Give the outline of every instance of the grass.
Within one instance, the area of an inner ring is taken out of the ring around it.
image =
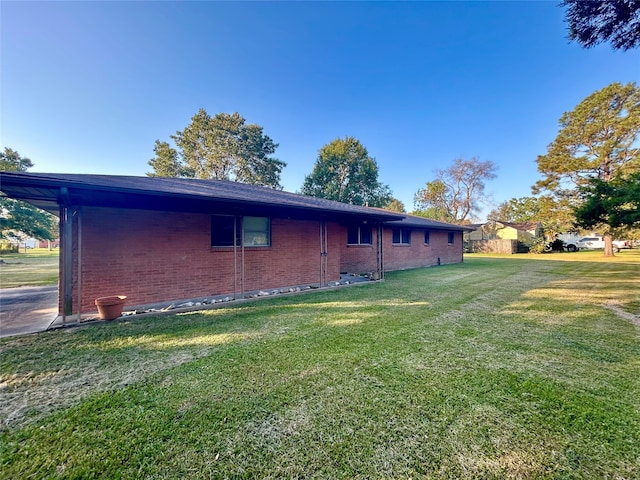
[[[26,253],[6,254],[0,254],[0,288],[9,288],[25,286],[38,286],[49,285],[57,283],[58,279],[59,266],[58,261],[58,250],[49,251],[48,249],[28,249]]]
[[[388,274],[386,283],[272,299],[197,313],[117,322],[1,340],[0,477],[5,478],[511,478],[640,479],[640,335],[640,252],[630,251],[605,262],[600,252],[505,257],[467,255],[464,264]]]

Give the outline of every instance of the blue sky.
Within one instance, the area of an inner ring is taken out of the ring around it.
[[[145,175],[156,139],[164,140],[185,127],[200,107],[210,114],[239,112],[250,123],[258,123],[279,146],[275,156],[288,163],[281,176],[285,191],[297,191],[313,168],[319,148],[337,137],[356,136],[378,162],[381,179],[411,211],[415,192],[435,177],[434,169],[448,167],[456,157],[492,160],[498,167],[498,177],[485,185],[495,203],[532,194],[530,188],[539,178],[535,161],[557,134],[559,117],[593,92],[613,82],[640,82],[640,52],[616,52],[606,45],[587,50],[567,41],[563,10],[555,2],[259,2],[5,2],[0,2],[1,36],[0,135],[2,146],[15,149],[36,163],[32,171]]]

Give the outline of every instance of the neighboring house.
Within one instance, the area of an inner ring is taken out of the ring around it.
[[[543,233],[541,223],[537,222],[524,222],[520,223],[495,221],[491,220],[483,224],[470,225],[474,230],[464,234],[464,239],[467,251],[478,252],[482,252],[515,253],[519,251],[526,251],[536,238],[542,237]]]
[[[538,222],[524,222],[520,223],[493,221],[489,221],[484,224],[472,225],[468,226],[476,229],[464,235],[466,240],[493,240],[497,239],[512,240],[516,240],[525,244],[530,244],[533,239],[542,236],[542,225]]]
[[[93,301],[101,296],[126,295],[129,307],[223,295],[236,299],[256,291],[304,285],[324,286],[340,280],[341,272],[370,273],[373,279],[383,278],[385,271],[462,261],[462,227],[383,210],[346,204],[262,187],[226,181],[149,177],[3,172],[0,177],[3,192],[10,197],[24,200],[60,216],[60,314],[64,320],[97,311]]]
[[[37,248],[51,248],[51,249],[55,248],[59,248],[60,243],[58,239],[54,240],[48,241],[44,240],[42,240],[38,241],[38,245]]]

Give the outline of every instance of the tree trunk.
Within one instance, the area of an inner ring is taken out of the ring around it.
[[[611,235],[604,235],[603,237],[605,246],[604,247],[604,256],[614,256],[613,248],[612,237]]]

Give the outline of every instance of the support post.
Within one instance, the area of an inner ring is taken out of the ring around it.
[[[244,299],[245,297],[245,248],[244,225],[244,218],[243,215],[240,219],[241,248],[241,298]]]
[[[324,287],[326,284],[326,278],[328,250],[327,243],[328,243],[327,234],[327,226],[325,220],[320,220],[319,225],[320,229],[319,233],[320,241],[320,287]]]
[[[61,267],[61,279],[60,283],[61,291],[63,324],[65,324],[68,316],[72,315],[73,305],[72,289],[73,281],[73,217],[71,209],[69,205],[69,195],[66,187],[60,188],[60,217],[62,236]]]
[[[376,230],[377,232],[377,264],[378,276],[379,280],[384,280],[384,273],[383,250],[383,226],[381,222],[379,222]]]
[[[82,236],[82,211],[79,206],[76,211],[77,223],[77,321],[80,322],[81,321],[82,299],[82,249],[83,245]]]

